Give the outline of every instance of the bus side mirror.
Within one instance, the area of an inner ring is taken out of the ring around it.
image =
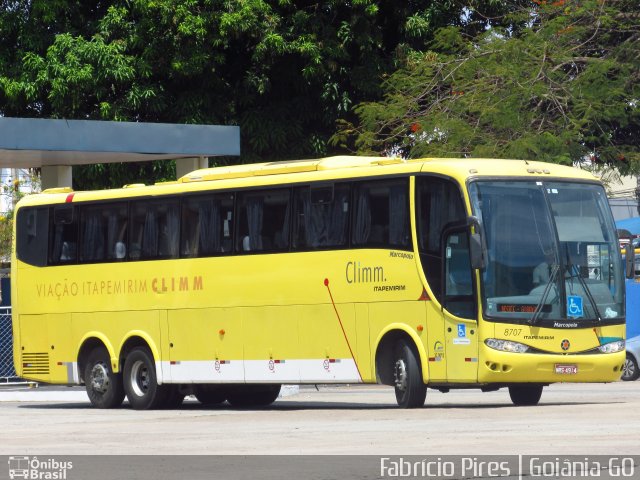
[[[470,242],[469,246],[470,250],[470,261],[472,269],[482,269],[486,267],[486,245],[481,232],[480,223],[477,217],[473,216],[469,216],[467,220],[468,226],[474,229],[473,233],[470,233]]]
[[[482,245],[482,239],[480,233],[472,233],[470,236],[470,255],[471,267],[474,269],[481,269],[485,268],[486,264],[483,250]]]
[[[631,242],[625,246],[625,275],[627,279],[633,279],[635,275],[635,249]]]

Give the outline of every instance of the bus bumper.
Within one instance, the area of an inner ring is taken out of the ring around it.
[[[625,358],[625,351],[609,354],[589,354],[579,355],[539,354],[535,353],[527,354],[503,352],[486,349],[479,363],[478,379],[479,383],[545,383],[568,382],[612,382],[620,379]]]

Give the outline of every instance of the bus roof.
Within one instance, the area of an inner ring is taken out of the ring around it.
[[[426,158],[407,160],[385,157],[345,156],[334,156],[325,158],[239,165],[203,169],[192,172],[179,179],[178,182],[184,183],[259,176],[308,172],[316,172],[346,169],[410,164],[415,166],[410,170],[427,172],[448,170],[452,176],[459,176],[458,171],[465,178],[472,176],[518,176],[536,174],[541,174],[567,177],[582,177],[593,180],[593,175],[578,169],[547,163],[519,160],[506,160],[475,158],[471,159],[441,158]]]
[[[253,186],[275,186],[281,184],[315,181],[330,181],[334,179],[351,179],[370,176],[417,173],[436,173],[456,178],[462,185],[469,178],[487,177],[570,178],[578,180],[598,181],[594,175],[581,169],[540,162],[519,160],[485,159],[426,158],[406,160],[398,158],[354,156],[335,156],[326,158],[272,162],[216,167],[196,170],[175,181],[158,183],[154,185],[132,184],[119,189],[76,192],[68,188],[58,188],[45,190],[42,195],[31,195],[22,199],[21,204],[33,204],[56,203],[97,200],[107,198],[124,198],[170,194],[186,190],[193,191],[215,189],[243,188]]]

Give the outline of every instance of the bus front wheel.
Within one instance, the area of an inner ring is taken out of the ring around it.
[[[421,407],[425,401],[427,388],[422,379],[421,371],[417,354],[414,348],[406,340],[399,340],[395,346],[394,355],[394,374],[395,394],[398,405],[402,408],[414,408]]]
[[[108,352],[105,348],[95,348],[88,355],[84,371],[84,378],[87,394],[90,401],[95,407],[104,409],[115,408],[121,405],[125,396],[121,375],[114,373],[110,366],[110,360]]]
[[[165,404],[171,392],[171,385],[158,385],[153,357],[150,351],[143,347],[135,347],[126,357],[123,374],[124,388],[128,400],[133,409],[140,410],[162,408]]]
[[[513,404],[516,406],[533,406],[537,405],[541,397],[543,389],[543,385],[514,385],[509,387],[509,394]]]

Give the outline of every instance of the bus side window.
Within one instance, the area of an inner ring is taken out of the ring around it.
[[[364,246],[408,249],[411,245],[409,219],[408,180],[398,180],[396,181],[376,181],[360,182],[356,184],[355,203],[355,211],[352,234],[353,246]]]
[[[120,203],[111,205],[106,213],[105,222],[106,220],[106,255],[109,260],[122,260],[126,259],[126,246],[128,230],[128,207],[126,203]]]
[[[115,203],[84,206],[80,207],[80,232],[81,244],[79,250],[80,262],[84,263],[97,262],[107,260],[123,260],[127,254],[125,246],[127,229],[127,204],[123,202]]]
[[[296,188],[295,194],[294,249],[325,248],[338,248],[347,246],[347,229],[349,217],[349,206],[350,184],[323,184]]]
[[[82,237],[82,241],[80,249],[80,261],[83,262],[103,261],[105,257],[105,227],[103,219],[103,215],[104,207],[102,206],[81,207],[80,216],[80,228]],[[65,255],[64,250],[65,246],[63,244],[63,255]]]
[[[177,258],[179,251],[180,221],[180,213],[178,200],[165,200],[158,201],[137,201],[132,204],[131,227],[131,236],[129,250],[130,259],[134,260],[141,259]]]
[[[31,265],[40,266],[45,266],[47,262],[47,255],[49,232],[49,207],[41,207],[39,208],[23,208],[19,210],[17,216],[16,237],[17,259]]]
[[[231,251],[232,228],[233,194],[214,195],[209,194],[207,195],[187,198],[183,203],[182,210],[181,256],[186,257],[209,256]]]
[[[289,249],[291,206],[289,189],[278,189],[276,190],[254,191],[239,194],[239,216],[237,242],[236,248],[238,252],[285,251]]]
[[[74,206],[63,205],[53,207],[51,247],[49,258],[49,264],[56,264],[75,263],[77,258],[78,231],[77,210]]]

